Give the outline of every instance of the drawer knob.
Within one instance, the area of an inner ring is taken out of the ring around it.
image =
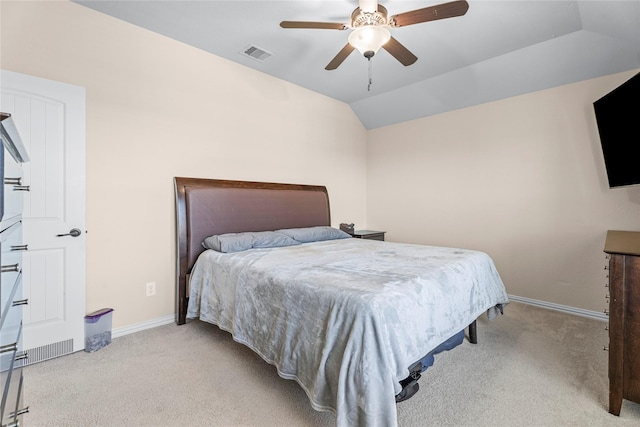
[[[5,177],[4,180],[4,184],[7,185],[21,185],[22,183],[22,178],[20,177],[15,178],[9,177]]]
[[[28,352],[24,351],[23,353],[17,356],[16,355],[15,361],[28,360]]]
[[[28,245],[24,244],[26,245],[12,245],[10,250],[13,251],[24,251],[28,250]]]
[[[609,311],[608,309],[604,309],[603,312],[605,315],[609,316]]]
[[[0,272],[4,273],[5,272],[18,272],[20,271],[19,264],[13,264],[11,265],[2,265],[0,268]]]
[[[603,349],[605,351],[609,351],[609,346],[604,346]]]
[[[17,351],[18,347],[18,343],[16,342],[14,343],[9,344],[1,346],[0,347],[0,353],[10,352],[13,351]]]
[[[17,300],[13,301],[12,304],[13,307],[23,305],[28,305],[28,297],[27,299]]]
[[[29,412],[29,407],[25,407],[25,408],[19,410],[14,413],[10,413],[9,416],[9,418],[15,418]]]

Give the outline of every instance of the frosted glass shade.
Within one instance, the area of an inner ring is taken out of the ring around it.
[[[390,40],[391,36],[390,32],[386,27],[378,25],[377,26],[369,25],[358,27],[351,32],[348,38],[349,43],[363,54],[367,52],[372,52],[375,54],[380,48],[382,46]]]

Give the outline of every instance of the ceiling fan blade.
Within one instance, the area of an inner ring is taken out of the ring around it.
[[[325,70],[335,70],[349,55],[355,48],[351,44],[347,43],[333,59],[329,63],[325,68]]]
[[[416,62],[418,58],[412,53],[403,45],[394,38],[392,36],[389,41],[381,47],[383,48],[401,63],[405,66],[411,65]]]
[[[420,23],[442,19],[460,16],[464,15],[467,11],[470,5],[464,0],[459,0],[410,11],[398,14],[390,17],[389,22],[392,27],[400,27]]]
[[[341,23],[314,22],[298,21],[283,21],[279,24],[282,28],[313,29],[324,29],[345,30],[349,27]]]

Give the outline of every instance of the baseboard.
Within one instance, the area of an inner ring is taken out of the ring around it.
[[[510,301],[518,302],[530,305],[562,312],[569,314],[581,316],[603,321],[609,321],[608,316],[602,312],[598,312],[552,303],[508,294]]]
[[[169,315],[147,321],[119,328],[113,329],[112,333],[112,337],[115,338],[133,333],[152,328],[169,324],[175,321],[175,314]]]
[[[509,299],[512,301],[534,306],[547,309],[555,310],[569,314],[576,315],[603,321],[608,321],[608,317],[603,313],[587,310],[569,306],[552,303],[544,301],[527,298],[509,294]],[[169,324],[175,321],[175,315],[171,314],[166,316],[115,329],[112,332],[112,337],[115,338],[144,330]]]

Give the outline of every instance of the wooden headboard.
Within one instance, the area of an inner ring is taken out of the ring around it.
[[[306,185],[175,177],[176,226],[177,248],[176,293],[176,324],[184,324],[186,320],[187,298],[187,278],[197,258],[204,250],[202,243],[205,238],[212,235],[250,231],[266,231],[280,229],[331,225],[328,194],[325,186]]]

